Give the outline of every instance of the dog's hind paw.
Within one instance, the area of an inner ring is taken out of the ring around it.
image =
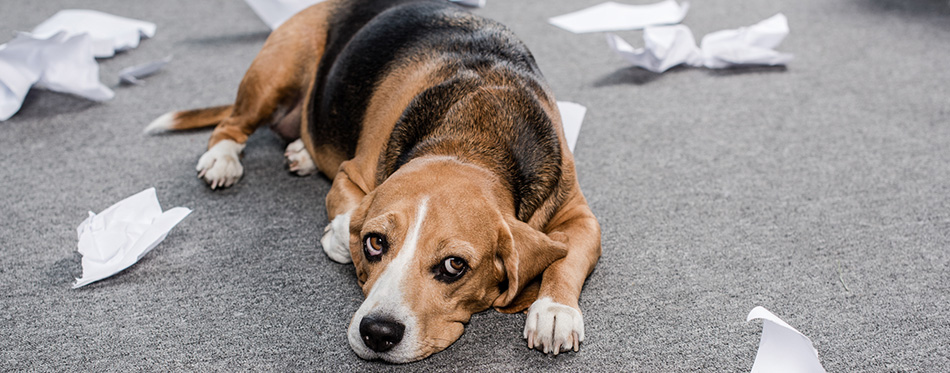
[[[337,216],[336,216],[331,223],[326,226],[324,235],[321,239],[321,243],[325,252],[330,259],[338,263],[350,263],[352,260],[349,248],[349,228],[351,211]]]
[[[523,338],[527,339],[528,347],[537,349],[546,353],[552,353],[556,355],[560,352],[572,350],[578,351],[580,343],[584,340],[584,331],[583,318],[581,312],[575,308],[555,302],[549,296],[536,300],[530,307],[527,314]]]
[[[284,155],[290,171],[300,176],[305,176],[315,173],[317,169],[310,155],[304,145],[301,139],[297,139],[289,144],[286,148]]]
[[[243,150],[245,146],[232,140],[222,140],[216,144],[201,156],[196,167],[198,173],[198,177],[207,182],[212,189],[222,188],[231,186],[239,180],[243,174],[243,167],[240,161],[240,154]]]

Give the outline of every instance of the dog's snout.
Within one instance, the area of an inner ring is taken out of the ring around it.
[[[373,351],[378,352],[384,352],[390,350],[402,340],[405,331],[405,327],[402,323],[366,316],[361,319],[359,328],[360,334],[364,344]]]

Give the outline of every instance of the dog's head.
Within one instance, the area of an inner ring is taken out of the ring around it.
[[[354,315],[348,329],[348,339],[353,350],[362,358],[400,363],[418,360],[445,349],[460,337],[472,314],[489,308],[510,306],[523,288],[549,265],[566,254],[565,246],[513,217],[512,213],[500,207],[511,204],[511,197],[498,188],[493,175],[486,170],[448,158],[413,160],[402,167],[363,200],[351,217],[350,234],[350,249],[358,278],[366,299]]]

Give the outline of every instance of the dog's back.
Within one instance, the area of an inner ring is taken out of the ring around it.
[[[520,219],[527,220],[556,187],[561,165],[560,146],[554,124],[541,105],[551,101],[533,57],[525,46],[503,25],[472,14],[444,1],[400,1],[358,0],[344,3],[334,11],[329,21],[331,30],[324,55],[320,62],[313,91],[310,98],[308,120],[309,132],[314,145],[332,147],[346,159],[354,158],[362,126],[375,124],[365,120],[370,102],[384,77],[399,73],[421,59],[439,59],[438,82],[420,94],[406,107],[392,131],[376,176],[379,184],[414,156],[441,151],[437,139],[464,138],[469,144],[462,148],[474,154],[453,156],[479,157],[503,179],[516,197],[516,210]],[[463,106],[467,115],[460,117],[446,114]]]

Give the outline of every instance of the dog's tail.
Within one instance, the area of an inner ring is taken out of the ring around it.
[[[231,115],[233,107],[232,105],[220,106],[198,109],[182,111],[170,112],[163,115],[151,122],[144,130],[145,133],[154,134],[171,131],[190,130],[214,126]]]

